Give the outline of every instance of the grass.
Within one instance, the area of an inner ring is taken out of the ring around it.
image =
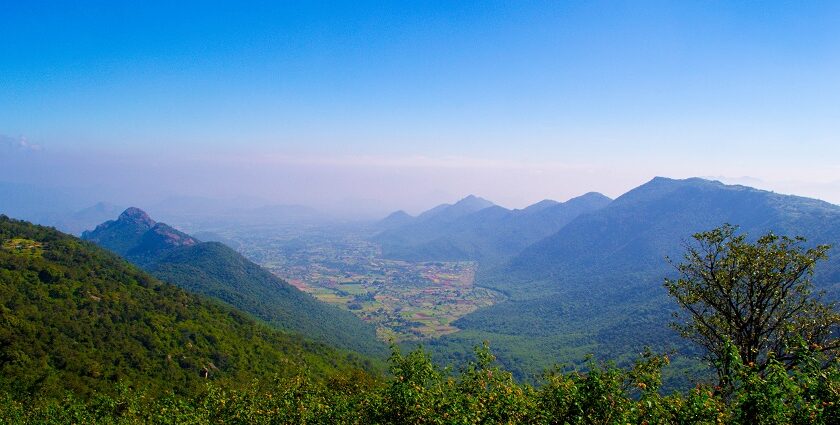
[[[33,240],[22,238],[14,238],[6,240],[2,243],[2,247],[4,250],[11,251],[13,254],[23,256],[29,258],[41,258],[42,256],[44,247],[42,243]]]

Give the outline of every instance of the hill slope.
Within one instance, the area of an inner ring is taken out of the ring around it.
[[[626,193],[602,210],[579,218],[549,237],[529,247],[514,259],[505,271],[507,275],[522,276],[524,280],[539,280],[557,276],[569,277],[579,275],[594,276],[648,273],[661,274],[669,268],[664,260],[666,256],[678,259],[682,252],[682,245],[692,234],[728,223],[739,225],[741,230],[754,236],[771,231],[780,234],[805,236],[813,243],[840,243],[840,207],[819,200],[783,195],[742,186],[726,185],[719,182],[700,179],[675,180],[658,177],[648,183]]]
[[[115,380],[148,387],[155,391],[172,390],[185,393],[202,386],[205,379],[244,383],[278,374],[287,376],[308,370],[314,377],[329,375],[338,370],[353,367],[352,357],[329,347],[271,329],[230,308],[161,282],[105,250],[55,230],[0,216],[0,388],[23,395],[35,393],[60,395],[69,390],[78,396],[112,388]]]
[[[589,193],[562,203],[551,201],[543,201],[521,210],[510,210],[494,205],[454,217],[450,214],[440,218],[444,211],[434,211],[430,218],[422,221],[423,214],[414,222],[382,232],[375,239],[382,244],[384,256],[419,261],[474,260],[488,264],[495,264],[513,256],[529,245],[557,231],[578,216],[601,209],[612,200],[598,193]]]
[[[223,244],[216,242],[201,242],[162,223],[156,223],[140,210],[130,208],[116,220],[104,223],[91,232],[86,232],[82,237],[124,256],[160,279],[199,294],[214,297],[281,329],[292,331],[331,345],[375,356],[385,356],[386,345],[376,340],[375,329],[349,312],[322,302],[290,285]]]
[[[479,284],[502,291],[509,296],[509,301],[472,313],[454,322],[462,331],[435,342],[440,353],[454,353],[486,339],[495,342],[501,358],[512,367],[524,366],[520,373],[537,370],[556,361],[573,361],[590,352],[609,358],[620,358],[628,353],[639,352],[646,344],[663,349],[680,340],[667,327],[673,307],[662,285],[663,278],[673,272],[665,256],[681,261],[684,243],[694,233],[714,228],[726,222],[738,225],[753,238],[770,231],[789,236],[804,235],[810,244],[831,243],[830,260],[818,265],[815,284],[836,299],[840,293],[840,207],[817,200],[785,195],[700,179],[677,180],[656,178],[616,199],[605,208],[579,216],[554,234],[528,247],[506,265],[484,275]]]

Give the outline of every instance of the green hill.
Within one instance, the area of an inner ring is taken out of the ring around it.
[[[323,377],[364,365],[358,357],[303,338],[272,329],[231,308],[159,281],[104,249],[52,229],[0,216],[0,390],[21,395],[36,394],[55,396],[71,390],[77,396],[113,389],[116,381],[150,389],[154,392],[167,391],[189,394],[208,380],[244,385],[254,379],[305,373],[312,377]]]
[[[0,423],[41,424],[189,423],[200,424],[302,423],[323,424],[506,423],[510,424],[673,423],[787,423],[836,424],[840,415],[840,371],[836,362],[807,350],[798,366],[788,369],[781,363],[771,364],[766,373],[742,364],[733,374],[739,382],[730,396],[702,383],[692,383],[693,389],[663,396],[661,374],[671,360],[647,351],[636,358],[632,367],[622,369],[592,361],[583,370],[547,373],[538,387],[517,383],[486,347],[476,348],[474,359],[457,369],[436,367],[424,351],[394,352],[390,359],[391,377],[380,379],[358,370],[353,356],[266,327],[231,309],[152,278],[109,252],[52,229],[0,217]]]
[[[658,177],[647,183],[624,194],[602,210],[580,217],[549,237],[529,247],[511,261],[509,267],[503,270],[505,280],[514,282],[545,280],[561,283],[563,279],[551,278],[558,276],[568,277],[640,274],[655,273],[658,279],[669,268],[663,258],[680,256],[683,243],[694,233],[714,228],[726,222],[739,225],[741,230],[755,236],[771,231],[781,234],[806,236],[812,243],[840,243],[840,206],[813,199],[780,194],[737,185],[725,185],[719,182],[696,178],[679,180]]]
[[[386,345],[376,339],[375,328],[347,311],[320,301],[290,285],[228,247],[218,242],[201,242],[165,224],[155,222],[139,209],[129,208],[117,220],[104,223],[93,231],[84,233],[83,238],[116,252],[160,279],[198,294],[213,297],[254,316],[278,328],[298,333],[329,345],[379,357],[387,355]]]
[[[694,233],[715,228],[727,222],[738,226],[753,238],[770,231],[782,235],[805,236],[810,244],[832,243],[829,260],[818,266],[814,280],[817,288],[827,290],[830,298],[840,299],[840,207],[818,200],[780,194],[696,178],[683,180],[656,178],[624,194],[602,209],[578,216],[554,234],[528,247],[504,266],[480,276],[479,284],[502,291],[509,297],[508,301],[466,315],[454,323],[461,331],[430,343],[441,356],[457,359],[459,353],[484,340],[491,340],[502,361],[521,377],[536,372],[556,362],[577,361],[590,352],[601,358],[624,360],[650,346],[663,350],[678,347],[683,353],[691,350],[667,325],[675,308],[662,285],[663,278],[674,272],[665,256],[680,260],[686,242]]]

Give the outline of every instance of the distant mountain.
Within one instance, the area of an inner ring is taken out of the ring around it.
[[[260,198],[248,197],[240,197],[232,199],[225,199],[211,198],[196,196],[170,196],[150,206],[148,210],[158,217],[166,217],[175,216],[184,217],[205,216],[209,217],[222,215],[237,209],[242,210],[258,208],[267,204],[269,202]]]
[[[215,380],[237,386],[258,379],[304,374],[317,379],[325,379],[338,371],[356,367],[362,364],[351,354],[258,324],[241,312],[159,281],[103,249],[52,229],[10,219],[0,214],[0,295],[2,314],[0,322],[0,391],[25,397],[33,395],[63,397],[70,391],[77,399],[112,390],[115,382],[134,388],[149,389],[154,394],[174,392],[178,394],[194,393],[205,389],[207,380]]]
[[[376,223],[376,228],[382,230],[387,230],[397,228],[408,224],[414,220],[415,218],[404,211],[400,210],[392,213],[383,219]]]
[[[54,223],[55,227],[64,232],[79,235],[85,230],[92,229],[97,225],[118,214],[126,208],[104,202],[98,202],[96,204],[57,218]]]
[[[126,258],[128,253],[137,246],[146,233],[152,229],[156,224],[146,213],[138,208],[132,207],[127,209],[115,220],[111,220],[101,224],[91,231],[85,231],[82,235],[82,239],[91,241],[112,251]]]
[[[546,199],[529,206],[523,210],[526,211],[532,212],[548,208],[560,204],[560,202],[554,200]]]
[[[533,280],[553,276],[620,274],[652,272],[660,272],[669,269],[663,258],[669,256],[678,260],[683,250],[682,243],[690,238],[692,234],[728,223],[739,225],[741,230],[754,236],[771,231],[778,234],[806,236],[813,243],[840,243],[840,207],[818,200],[786,195],[696,178],[684,180],[675,180],[659,177],[626,193],[602,210],[578,218],[553,235],[531,246],[512,260],[507,272]]]
[[[96,243],[117,253],[163,280],[196,293],[216,298],[284,330],[293,331],[335,346],[373,355],[384,355],[385,346],[375,339],[375,329],[351,313],[320,301],[290,285],[223,244],[216,242],[202,242],[165,224],[156,222],[138,208],[129,208],[116,220],[104,223],[91,232],[85,232],[82,238]]]
[[[231,215],[243,221],[244,223],[269,225],[276,224],[320,224],[332,220],[328,215],[310,207],[299,205],[267,205],[260,207],[251,209],[234,211]]]
[[[496,263],[513,256],[529,245],[553,233],[578,216],[605,207],[611,200],[605,196],[597,193],[589,193],[563,203],[552,201],[544,201],[521,210],[509,210],[502,207],[468,200],[467,205],[473,205],[473,212],[465,213],[466,208],[460,208],[460,214],[449,213],[447,209],[437,208],[421,215],[415,220],[405,225],[382,232],[375,238],[383,247],[384,254],[389,257],[421,261],[460,260],[476,260],[489,263]]]
[[[142,266],[146,265],[155,264],[161,261],[171,252],[177,248],[194,246],[200,243],[198,240],[163,223],[156,223],[147,231],[146,231],[133,247],[124,256],[131,259],[137,264]]]
[[[418,221],[427,221],[432,220],[440,222],[450,221],[469,214],[494,206],[492,202],[474,195],[470,195],[453,204],[442,204],[427,211],[421,214],[417,217]]]
[[[756,189],[700,179],[675,180],[659,177],[628,192],[600,209],[579,215],[553,234],[530,245],[504,265],[481,276],[478,284],[505,292],[509,301],[476,311],[453,323],[462,330],[432,343],[439,352],[459,352],[484,340],[494,341],[500,357],[507,365],[532,365],[519,371],[523,376],[559,361],[577,361],[589,351],[603,358],[622,359],[627,353],[640,352],[645,344],[663,350],[682,341],[666,326],[675,307],[662,286],[663,278],[674,273],[665,256],[681,262],[684,246],[694,233],[712,229],[726,223],[734,224],[754,238],[771,231],[781,235],[806,236],[809,245],[830,242],[829,260],[818,264],[814,285],[828,291],[829,298],[840,299],[840,206],[813,199],[783,195]]]

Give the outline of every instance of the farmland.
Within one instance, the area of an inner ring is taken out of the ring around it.
[[[276,233],[271,237],[260,231],[260,237],[243,238],[241,251],[248,257],[298,288],[322,300],[348,309],[366,321],[376,325],[379,339],[397,342],[423,340],[456,332],[453,321],[479,308],[489,306],[503,300],[501,293],[474,285],[476,266],[475,262],[426,262],[418,263],[383,259],[378,246],[353,232],[312,230],[307,232]]]

